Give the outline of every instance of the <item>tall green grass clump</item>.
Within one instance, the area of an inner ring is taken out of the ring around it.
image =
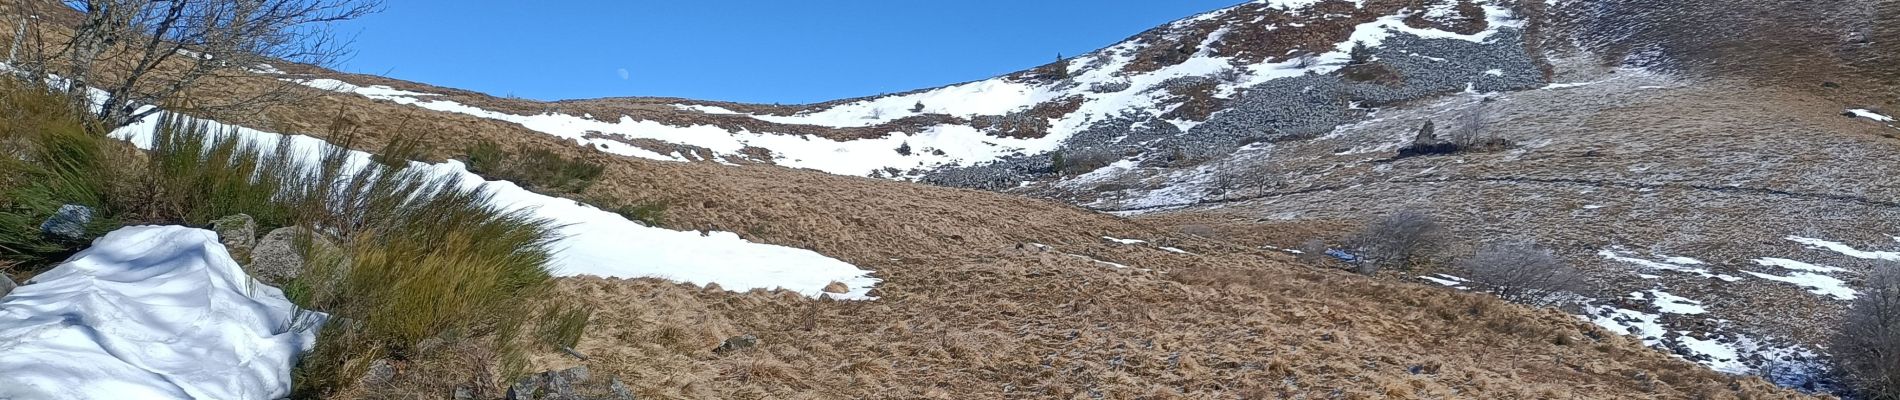
[[[217,218],[241,213],[251,215],[263,227],[279,227],[293,225],[309,215],[300,215],[304,200],[298,196],[309,178],[307,168],[286,155],[291,152],[288,141],[277,142],[268,153],[260,144],[244,140],[231,132],[214,132],[203,122],[167,115],[162,117],[154,138],[147,169],[151,172],[148,187],[150,214],[158,218],[193,225],[204,225]]]
[[[512,181],[524,187],[539,191],[561,193],[581,193],[594,185],[602,176],[605,169],[604,165],[581,158],[570,158],[545,149],[533,149],[518,154],[509,152],[500,145],[490,141],[483,140],[477,142],[467,149],[467,166],[471,171],[490,178]]]
[[[20,264],[26,268],[42,267],[58,262],[89,240],[63,241],[49,238],[42,234],[40,224],[53,215],[61,206],[69,204],[86,206],[95,210],[95,220],[88,228],[89,238],[115,228],[119,209],[109,194],[117,181],[130,174],[107,167],[118,162],[112,158],[121,154],[112,147],[117,143],[93,133],[96,125],[83,110],[78,110],[64,97],[46,88],[12,79],[0,79],[0,259]]]
[[[262,228],[302,227],[297,246],[306,259],[303,275],[283,285],[291,300],[304,308],[329,314],[315,350],[305,356],[296,373],[295,393],[302,398],[320,397],[354,384],[373,360],[418,357],[424,341],[448,340],[495,349],[503,360],[524,360],[522,345],[535,339],[573,344],[585,324],[587,312],[562,308],[544,325],[532,317],[551,288],[549,244],[557,239],[557,226],[520,210],[504,210],[492,205],[492,191],[427,168],[408,168],[407,160],[422,153],[411,141],[398,141],[384,151],[397,156],[366,160],[347,150],[355,133],[344,123],[333,124],[329,137],[344,146],[324,145],[317,156],[285,139],[275,143],[260,142],[183,117],[162,116],[148,152],[102,134],[88,114],[50,90],[0,78],[0,266],[48,267],[86,244],[46,239],[38,226],[64,204],[79,204],[95,209],[94,234],[103,234],[125,223],[203,225],[216,218],[239,213],[252,215]]]
[[[297,240],[307,263],[302,276],[286,285],[294,303],[329,314],[332,322],[324,327],[318,347],[301,363],[296,386],[300,396],[317,396],[354,383],[374,359],[413,357],[424,340],[468,337],[513,338],[522,327],[504,317],[533,311],[527,305],[549,289],[550,243],[557,239],[555,226],[522,210],[508,211],[493,206],[492,192],[425,168],[406,168],[406,162],[370,161],[352,157],[347,147],[325,146],[320,157],[306,158],[284,142],[271,146],[249,144],[232,134],[213,132],[202,124],[167,122],[158,133],[152,161],[162,206],[192,222],[240,212],[253,215],[263,224],[306,227],[308,237]]]

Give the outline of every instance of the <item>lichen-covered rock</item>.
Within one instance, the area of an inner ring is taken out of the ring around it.
[[[217,233],[221,242],[234,259],[241,264],[249,264],[252,260],[252,254],[258,240],[257,235],[258,226],[254,218],[245,214],[237,214],[217,219],[211,222],[209,230]]]
[[[370,385],[378,385],[387,383],[395,379],[396,371],[393,365],[388,360],[380,359],[372,362],[367,371],[361,379],[362,383]]]
[[[757,345],[759,340],[756,336],[747,334],[729,338],[722,343],[719,347],[714,350],[715,353],[725,353],[753,347]]]
[[[633,400],[634,396],[629,388],[617,379],[611,379],[605,382],[596,381],[587,367],[583,366],[564,370],[539,373],[527,377],[509,387],[504,398],[508,400]]]
[[[80,205],[68,204],[62,206],[56,213],[40,225],[40,229],[44,235],[57,240],[72,242],[80,241],[85,239],[87,226],[93,221],[94,212],[91,208]]]
[[[251,263],[246,266],[247,272],[260,281],[274,286],[279,286],[301,276],[306,269],[306,261],[297,246],[298,235],[308,235],[309,230],[299,227],[286,227],[271,231],[258,241],[251,253]],[[311,236],[318,246],[335,247],[319,237]]]

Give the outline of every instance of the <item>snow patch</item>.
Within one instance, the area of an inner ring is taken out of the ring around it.
[[[1740,281],[1742,278],[1730,275],[1713,273],[1707,268],[1691,266],[1693,265],[1705,265],[1698,260],[1680,257],[1669,257],[1666,262],[1661,262],[1638,258],[1615,249],[1602,249],[1598,254],[1608,260],[1636,265],[1643,268],[1654,270],[1682,272],[1698,275],[1705,278],[1712,278],[1730,282]]]
[[[1431,276],[1419,276],[1419,278],[1430,282],[1460,290],[1469,290],[1465,285],[1471,281],[1466,279],[1442,273]]]
[[[1651,300],[1658,311],[1668,314],[1703,314],[1707,313],[1701,302],[1682,297],[1660,290],[1651,290],[1647,292],[1648,296],[1644,296],[1644,292],[1636,292],[1631,294],[1631,298],[1639,300]]]
[[[1793,260],[1778,258],[1762,258],[1754,261],[1759,265],[1780,267],[1787,269],[1811,272],[1823,273],[1842,272],[1846,270],[1836,267],[1816,265]]]
[[[1764,279],[1788,283],[1808,288],[1810,292],[1818,295],[1829,296],[1842,301],[1854,300],[1858,297],[1859,292],[1848,287],[1839,279],[1826,275],[1804,272],[1794,272],[1787,276],[1775,275],[1746,270],[1742,272]]]
[[[1890,123],[1895,121],[1894,117],[1889,116],[1877,113],[1873,111],[1865,109],[1850,109],[1846,112],[1857,117],[1871,119],[1877,121]]]
[[[1789,236],[1785,239],[1805,245],[1810,249],[1823,249],[1851,257],[1863,259],[1873,259],[1893,261],[1900,261],[1900,252],[1878,251],[1863,251],[1851,246],[1841,243],[1818,239],[1795,236]]]
[[[1655,346],[1668,331],[1660,324],[1661,315],[1607,306],[1594,306],[1591,310],[1590,320],[1594,323],[1620,335],[1633,336],[1642,340],[1645,345]]]
[[[552,271],[558,276],[589,275],[624,278],[651,277],[698,284],[717,284],[730,291],[782,288],[817,297],[830,282],[842,282],[850,288],[849,293],[828,295],[838,299],[870,299],[867,292],[880,281],[867,272],[847,263],[808,250],[748,242],[734,233],[710,231],[678,231],[646,226],[611,212],[568,199],[538,194],[506,181],[488,181],[468,171],[462,163],[453,160],[440,164],[411,163],[411,167],[433,175],[459,177],[467,188],[484,187],[493,193],[493,205],[508,210],[522,210],[562,227],[556,233],[564,238],[553,243]],[[263,149],[275,149],[277,141],[290,140],[290,151],[314,164],[330,145],[319,139],[300,135],[284,135],[207,121],[215,130],[231,132]],[[155,117],[113,132],[142,148],[151,148],[157,123]],[[372,164],[370,153],[351,150],[349,164],[359,166]]]
[[[104,236],[65,263],[39,276],[0,300],[0,399],[277,399],[290,395],[291,369],[299,355],[313,347],[323,314],[301,312],[279,289],[260,283],[246,275],[211,231],[172,226],[127,227]]]

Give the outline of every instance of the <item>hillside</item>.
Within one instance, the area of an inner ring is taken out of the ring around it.
[[[1853,290],[1855,275],[1885,260],[1807,249],[1823,242],[1874,252],[1894,249],[1894,166],[1870,160],[1893,159],[1897,132],[1881,111],[1900,105],[1886,60],[1896,33],[1875,22],[1895,11],[1882,2],[1834,1],[1793,8],[1778,2],[1427,2],[1333,1],[1255,1],[1181,20],[1063,62],[974,82],[897,94],[795,106],[750,105],[677,99],[629,98],[534,103],[372,77],[286,69],[285,79],[409,109],[445,112],[579,142],[604,153],[644,159],[729,164],[773,164],[843,175],[891,178],[1049,198],[1193,232],[1219,227],[1218,240],[1290,248],[1313,238],[1338,242],[1359,221],[1404,209],[1430,210],[1448,220],[1463,246],[1504,239],[1532,240],[1553,247],[1567,261],[1588,270],[1597,292],[1575,313],[1645,337],[1647,343],[1727,372],[1780,374],[1784,383],[1808,385],[1822,363],[1827,332],[1807,327],[1832,324]],[[1506,150],[1393,160],[1426,120],[1450,131],[1472,129],[1512,143]],[[1699,303],[1706,313],[1673,316],[1653,291]],[[1657,269],[1699,271],[1684,279],[1656,273]],[[1424,282],[1416,276],[1457,272],[1444,269],[1391,277]],[[1368,45],[1363,63],[1350,56],[1357,42]],[[1713,266],[1658,263],[1673,256]]]
[[[534,356],[537,371],[580,365],[621,379],[643,398],[1802,398],[1754,374],[1798,385],[1767,367],[1816,362],[1817,323],[1829,323],[1854,275],[1895,247],[1893,167],[1896,146],[1890,121],[1842,116],[1850,108],[1881,116],[1881,76],[1852,77],[1879,57],[1830,62],[1829,78],[1786,78],[1787,64],[1739,63],[1726,53],[1682,55],[1666,35],[1654,35],[1666,63],[1625,63],[1647,44],[1610,41],[1613,25],[1677,32],[1626,14],[1655,4],[1631,0],[1586,16],[1582,2],[1276,0],[1251,2],[1188,18],[1060,63],[974,82],[906,93],[788,107],[646,97],[534,102],[298,65],[259,65],[252,75],[209,82],[202,92],[238,97],[287,80],[312,97],[262,112],[201,116],[268,132],[307,135],[371,152],[399,138],[419,140],[423,162],[465,161],[480,143],[494,143],[512,155],[541,150],[605,166],[598,182],[578,192],[541,191],[606,209],[664,204],[663,228],[681,233],[730,232],[747,241],[803,249],[873,272],[867,300],[840,301],[805,290],[730,290],[651,277],[566,277],[557,282],[561,292],[600,310],[575,349],[587,360],[547,351]],[[1406,207],[1437,211],[1459,237],[1533,236],[1584,267],[1604,290],[1568,310],[1535,309],[1415,278],[1448,271],[1410,271],[1367,278],[1280,252],[1310,238],[1337,239],[1361,221]],[[1470,113],[1475,106],[1514,148],[1493,152],[1393,159],[1423,121]],[[464,384],[470,373],[417,362],[384,385],[362,385],[344,398],[440,398]],[[663,243],[595,236],[632,254],[668,252]],[[1843,287],[1814,287],[1809,263],[1826,263]],[[746,352],[713,351],[741,334],[760,342]],[[340,119],[363,133],[346,141],[328,129]],[[760,260],[724,268],[771,270],[780,262]],[[1670,313],[1680,296],[1706,311]],[[647,259],[612,259],[636,271]]]

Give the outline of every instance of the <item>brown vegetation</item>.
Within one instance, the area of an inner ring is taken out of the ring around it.
[[[537,370],[581,363],[624,380],[644,398],[1071,398],[1265,398],[1307,395],[1355,398],[1799,398],[1754,378],[1716,374],[1555,311],[1529,309],[1486,297],[1294,265],[1288,256],[1253,249],[1254,240],[1283,232],[1236,232],[1251,218],[1210,228],[1248,246],[1165,233],[1149,225],[1043,200],[760,166],[734,167],[610,157],[516,125],[327,93],[297,107],[277,107],[260,114],[215,116],[276,131],[329,137],[321,127],[340,113],[378,135],[361,137],[353,146],[372,151],[398,138],[394,132],[430,132],[418,138],[424,158],[441,159],[486,140],[509,149],[540,149],[560,157],[598,162],[603,168],[599,181],[573,196],[599,204],[666,204],[669,227],[732,231],[756,241],[811,249],[878,272],[880,300],[856,302],[814,300],[783,291],[732,292],[646,279],[562,278],[558,289],[595,313],[573,346],[587,361],[541,347],[530,362]],[[441,398],[461,382],[494,382],[504,357],[478,349],[416,344],[389,385],[356,387],[337,398]],[[1103,235],[1165,241],[1192,254],[1102,243]],[[726,338],[754,334],[761,343],[748,349],[714,353]],[[246,83],[207,82],[223,90],[247,91]],[[545,335],[568,342],[562,328]],[[1288,245],[1318,236],[1300,233]],[[1369,7],[1398,3],[1372,0]]]

